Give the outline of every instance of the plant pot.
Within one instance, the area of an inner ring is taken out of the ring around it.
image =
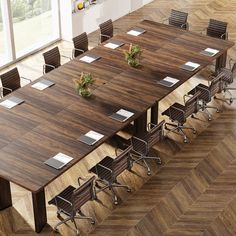
[[[92,94],[90,90],[88,89],[80,89],[79,91],[79,95],[86,98],[90,97]]]

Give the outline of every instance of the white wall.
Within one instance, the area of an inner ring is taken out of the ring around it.
[[[62,39],[70,41],[74,37],[84,32],[90,33],[98,29],[98,25],[103,22],[109,19],[115,20],[139,8],[154,0],[101,0],[95,5],[90,6],[88,9],[85,9],[71,15],[72,7],[72,3],[71,5],[72,0],[60,0],[61,10],[61,29]]]

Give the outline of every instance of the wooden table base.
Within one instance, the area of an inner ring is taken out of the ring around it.
[[[36,193],[32,193],[33,208],[34,214],[35,227],[35,231],[38,233],[41,232],[41,231],[47,222],[46,208],[45,199],[45,192],[43,188],[42,190]]]
[[[0,210],[2,210],[11,206],[12,206],[12,200],[11,195],[10,182],[2,178],[0,178]]]

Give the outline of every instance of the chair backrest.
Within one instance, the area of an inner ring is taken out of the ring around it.
[[[73,40],[74,48],[77,49],[83,50],[84,52],[88,51],[88,37],[86,32],[83,33],[77,36],[72,39]],[[73,57],[76,57],[82,54],[83,52],[78,50],[74,50]]]
[[[138,137],[138,138],[134,136],[131,138],[131,142],[133,150],[138,153],[140,154],[147,155],[151,147],[160,141],[163,137],[163,126],[165,122],[164,120],[157,125],[152,125],[147,133],[142,137]]]
[[[210,19],[209,22],[207,29],[207,32],[206,32],[208,36],[224,39],[227,39],[227,24],[229,23],[225,22],[212,19]]]
[[[171,12],[171,14],[169,18],[169,24],[171,25],[185,29],[189,28],[188,27],[187,21],[188,15],[188,13],[183,12],[172,9]]]
[[[93,176],[83,184],[76,189],[75,189],[73,193],[72,198],[73,209],[74,213],[78,210],[79,210],[82,205],[84,205],[87,201],[95,199],[94,198],[94,186],[95,176]]]
[[[132,146],[130,145],[117,156],[114,160],[112,165],[113,177],[112,175],[113,179],[114,179],[126,169],[128,169],[130,166],[130,151],[132,150]]]
[[[199,92],[198,90],[191,98],[186,101],[185,106],[185,119],[189,116],[193,114],[194,113],[198,112],[199,108],[198,102],[199,98],[199,97],[201,94],[200,90]]]
[[[61,66],[61,61],[59,49],[57,46],[48,51],[44,53],[43,54],[44,59],[45,63],[46,64],[54,66],[55,68],[59,68],[57,67]],[[47,73],[53,70],[53,68],[49,66],[46,65],[45,67],[45,71],[43,72]]]
[[[212,97],[217,93],[221,92],[223,88],[222,85],[222,81],[225,75],[224,71],[221,71],[218,75],[211,80],[211,85],[210,83],[209,89],[211,94],[211,98]]]
[[[106,22],[102,23],[99,25],[101,33],[101,43],[107,40],[108,38],[109,40],[109,38],[102,35],[105,35],[110,37],[111,38],[112,36],[113,38],[113,24],[111,19],[107,20]]]
[[[2,84],[2,86],[11,89],[13,91],[21,87],[20,80],[19,72],[18,71],[17,67],[16,67],[11,70],[5,73],[0,76]],[[11,91],[6,89],[3,89],[3,96],[5,96],[10,93],[11,93]]]

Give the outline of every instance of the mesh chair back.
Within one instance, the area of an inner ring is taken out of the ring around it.
[[[129,168],[130,166],[130,152],[132,148],[132,146],[129,146],[124,150],[114,159],[112,167],[113,173],[113,178],[116,179],[116,177],[124,171],[124,170]]]
[[[11,70],[5,73],[0,76],[3,88],[4,87],[6,87],[12,90],[13,91],[21,87],[20,80],[20,78],[19,73],[17,68],[16,67]],[[3,89],[3,97],[12,92],[9,90]]]
[[[77,49],[79,49],[85,51],[83,52],[88,51],[88,37],[86,32],[83,33],[77,36],[72,39],[73,40],[74,48]],[[74,50],[74,55],[72,56],[76,57],[82,54],[83,53],[82,51]]]
[[[227,39],[227,24],[229,23],[225,22],[212,19],[210,19],[209,22],[207,29],[207,35],[213,37],[224,39]]]
[[[101,33],[101,38],[101,43],[107,40],[108,38],[109,37],[102,36],[102,35],[106,35],[110,37],[113,37],[113,24],[111,19],[109,19],[109,20],[99,25]]]
[[[169,24],[174,26],[179,27],[186,29],[187,29],[187,24],[188,26],[187,21],[188,13],[183,12],[175,10],[173,10],[172,8],[171,13],[169,20]]]
[[[44,53],[43,54],[44,59],[45,63],[46,64],[54,66],[55,68],[59,68],[57,67],[61,66],[61,62],[59,48],[57,47],[55,47],[50,50]],[[53,70],[53,68],[46,65],[45,68],[45,73],[47,73]]]
[[[94,199],[94,186],[95,176],[92,177],[82,185],[75,189],[72,196],[73,210],[75,212],[80,209],[80,207],[86,203],[88,201]]]
[[[200,90],[199,92],[198,90],[190,99],[186,101],[185,106],[185,118],[186,118],[194,113],[197,113],[199,109],[198,103],[199,97],[201,94]]]

